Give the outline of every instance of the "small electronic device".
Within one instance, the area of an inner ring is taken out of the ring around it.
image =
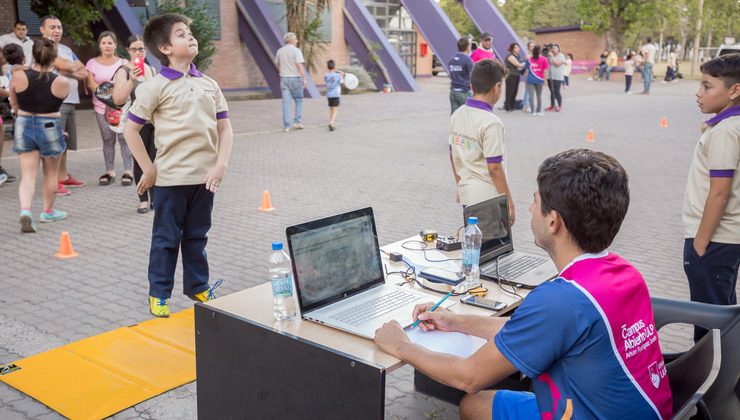
[[[144,73],[144,60],[138,57],[133,60],[135,68],[136,67],[138,67],[142,76]]]
[[[440,250],[448,252],[450,251],[461,250],[461,241],[456,241],[454,236],[438,236],[436,244],[436,248]]]
[[[470,305],[494,311],[499,311],[503,309],[508,305],[502,302],[473,295],[469,295],[462,298],[460,300],[461,303]]]
[[[456,285],[462,282],[465,278],[463,274],[459,272],[454,272],[446,270],[441,269],[436,267],[429,267],[424,269],[419,273],[419,277],[421,277],[429,281],[436,283],[443,283],[452,285]]]

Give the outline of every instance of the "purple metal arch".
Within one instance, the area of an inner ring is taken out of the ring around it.
[[[276,23],[264,0],[235,0],[239,12],[238,23],[240,36],[252,55],[271,89],[273,97],[277,98],[281,97],[279,72],[275,63],[275,58],[277,51],[283,44],[283,31]],[[307,82],[307,87],[304,91],[305,96],[309,98],[317,98],[321,96],[310,76],[308,69],[304,66]]]
[[[345,34],[345,39],[369,72],[377,72],[378,76],[375,81],[377,88],[382,88],[383,83],[382,79],[391,84],[396,91],[418,91],[418,87],[410,71],[395,50],[390,44],[372,15],[368,11],[362,0],[345,0],[344,8]],[[371,58],[371,51],[378,58],[376,63]],[[374,44],[379,45],[379,49],[370,48]]]
[[[116,0],[113,8],[104,12],[102,16],[104,22],[108,28],[116,33],[119,39],[124,40],[133,35],[143,35],[143,28],[138,19],[126,0]],[[159,70],[161,66],[160,62],[150,51],[145,58],[149,65]]]
[[[523,56],[526,52],[526,47],[522,41],[508,23],[505,18],[494,5],[490,1],[472,0],[458,0],[462,5],[481,33],[488,32],[493,35],[493,49],[499,59],[503,60],[508,54],[508,49],[511,43],[518,43]]]
[[[429,44],[443,66],[447,69],[448,63],[457,52],[456,42],[460,37],[459,33],[447,16],[435,0],[401,0],[402,4],[411,16],[415,24],[421,32],[426,40]],[[489,1],[483,0],[476,1],[487,3]]]

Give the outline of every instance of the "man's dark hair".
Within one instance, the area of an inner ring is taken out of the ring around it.
[[[335,61],[330,59],[330,60],[327,61],[327,68],[330,70],[334,70],[336,66]]]
[[[25,59],[25,55],[21,46],[13,43],[9,43],[9,44],[2,48],[2,53],[5,58],[6,62],[11,65],[22,65]]]
[[[170,37],[173,26],[178,23],[183,23],[188,26],[191,24],[191,19],[183,15],[174,13],[165,13],[151,18],[144,29],[144,41],[147,49],[159,59],[162,64],[169,65],[169,58],[161,52],[159,48],[161,46],[170,44]]]
[[[20,25],[28,27],[27,23],[21,20],[16,20],[14,24],[14,27]]]
[[[501,82],[506,75],[506,70],[500,62],[488,59],[476,62],[471,73],[471,86],[474,94],[484,94],[490,91],[496,84]]]
[[[42,27],[44,27],[47,20],[60,20],[61,23],[61,19],[59,17],[52,15],[45,15],[47,16],[43,16],[40,20],[39,26]]]
[[[703,74],[707,74],[713,77],[719,78],[723,80],[726,87],[729,88],[733,85],[740,82],[740,53],[733,53],[719,56],[704,63],[700,66],[700,70]]]
[[[538,187],[541,199],[541,210],[544,215],[552,210],[559,212],[566,227],[579,247],[585,252],[596,253],[603,251],[610,245],[618,232],[627,212],[630,200],[627,173],[617,160],[606,154],[586,149],[571,149],[546,159],[540,166],[537,178]]]
[[[457,42],[457,46],[458,52],[465,52],[468,48],[470,44],[469,38],[465,37],[461,37]]]
[[[647,37],[646,40],[647,43],[652,43],[652,41],[651,37]]]

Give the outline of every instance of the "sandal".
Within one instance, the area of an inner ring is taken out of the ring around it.
[[[121,185],[124,186],[130,186],[133,184],[133,180],[134,181],[132,176],[126,173],[124,173],[121,178]]]
[[[99,185],[104,186],[109,185],[115,181],[115,176],[111,175],[107,173],[99,177]]]

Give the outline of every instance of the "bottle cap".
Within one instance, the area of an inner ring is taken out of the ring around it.
[[[272,249],[273,251],[278,250],[282,250],[283,248],[283,243],[279,241],[276,241],[272,243]]]
[[[478,224],[478,218],[473,216],[470,216],[468,219],[468,224],[470,225],[474,225]]]

